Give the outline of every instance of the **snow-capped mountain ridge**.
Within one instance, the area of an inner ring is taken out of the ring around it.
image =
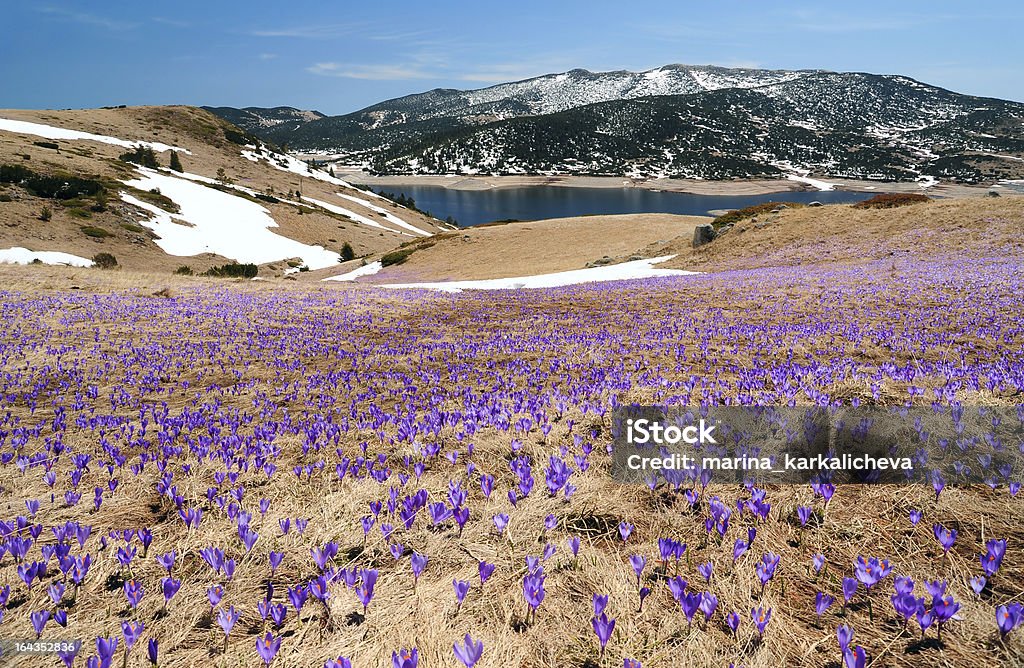
[[[806,172],[856,178],[915,180],[924,176],[971,181],[1021,177],[1021,164],[1011,158],[1024,156],[1024,104],[959,94],[897,74],[846,73],[823,70],[768,70],[679,65],[668,65],[642,72],[619,71],[596,73],[580,69],[472,90],[438,89],[382,102],[351,114],[271,127],[242,126],[253,133],[296,150],[337,155],[346,163],[360,163],[379,173],[566,173],[703,178],[729,178],[778,175],[783,162]]]

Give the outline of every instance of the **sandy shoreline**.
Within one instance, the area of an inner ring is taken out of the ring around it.
[[[641,188],[656,191],[676,192],[700,195],[758,195],[774,193],[808,191],[815,192],[817,188],[787,179],[761,179],[718,181],[679,179],[660,179],[642,180],[625,177],[557,176],[473,176],[451,175],[411,175],[375,176],[359,171],[344,172],[337,170],[338,177],[357,184],[385,188],[402,185],[438,186],[454,190],[486,190],[538,186],[601,188]],[[859,192],[921,192],[934,197],[965,197],[982,195],[993,186],[972,186],[950,183],[940,183],[924,189],[920,183],[908,182],[898,183],[821,177],[834,185],[836,190]]]

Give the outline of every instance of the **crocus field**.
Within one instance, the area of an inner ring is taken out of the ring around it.
[[[618,403],[807,405],[1016,406],[1024,383],[1024,292],[1018,259],[883,261],[850,267],[755,270],[534,290],[461,293],[199,282],[158,297],[141,290],[5,289],[0,304],[0,609],[2,638],[81,639],[78,652],[15,658],[19,665],[78,666],[552,666],[980,666],[1024,663],[1024,551],[1019,484],[1009,479],[970,487],[931,485],[749,488],[712,482],[676,489],[618,485],[608,476],[609,412]]]

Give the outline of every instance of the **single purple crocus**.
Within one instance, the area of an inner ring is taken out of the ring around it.
[[[951,549],[957,537],[957,531],[954,529],[948,529],[937,523],[933,525],[933,532],[936,539],[942,547],[945,555]]]
[[[738,613],[732,610],[726,617],[726,624],[735,635],[740,624],[740,617]]]
[[[856,594],[860,582],[856,578],[850,577],[845,577],[842,582],[842,588],[844,599],[844,604],[848,604]]]
[[[825,556],[819,553],[814,555],[812,559],[812,567],[815,573],[819,574],[825,565]]]
[[[493,522],[500,536],[504,531],[508,524],[509,520],[509,515],[505,513],[501,513],[493,516]]]
[[[818,591],[816,595],[815,606],[816,613],[819,617],[827,611],[835,601],[834,597],[826,593]]]
[[[144,594],[144,590],[140,583],[137,580],[131,579],[124,583],[123,588],[124,593],[130,605],[133,609],[137,608]]]
[[[138,621],[124,621],[121,625],[124,638],[126,649],[130,651],[141,635],[145,627],[143,623]]]
[[[972,589],[976,595],[980,596],[986,585],[987,581],[985,577],[981,576],[975,576],[970,579],[970,585]]]
[[[168,602],[176,595],[180,588],[182,583],[181,581],[168,576],[161,579],[161,583],[164,599],[164,608],[166,608]]]
[[[426,566],[429,558],[425,555],[413,552],[410,559],[411,568],[414,576],[414,586]]]
[[[270,551],[268,556],[271,569],[271,574],[274,574],[282,562],[284,557],[284,553],[277,551]]]
[[[984,573],[988,578],[993,577],[1000,567],[1006,551],[1007,543],[1006,539],[991,539],[986,542],[986,552],[980,555],[981,566]]]
[[[842,625],[837,628],[837,638],[841,652],[844,653],[849,647],[849,645],[852,640],[854,633],[853,628],[848,625]]]
[[[771,618],[772,612],[772,607],[765,610],[762,606],[755,609],[751,608],[751,616],[760,637],[763,637],[765,629]]]
[[[40,637],[50,617],[50,612],[47,610],[39,610],[41,611],[32,612],[30,616],[30,620],[36,635],[37,639]]]
[[[634,525],[624,521],[621,521],[618,527],[621,538],[623,542],[627,541],[631,535],[634,529]]]
[[[464,637],[462,646],[458,643],[453,643],[453,650],[456,658],[468,668],[473,668],[482,656],[483,646],[483,641],[474,641],[468,632]]]
[[[908,514],[909,514],[909,519],[912,525],[915,526],[921,521],[922,517],[922,512],[917,509],[911,509]]]
[[[453,582],[453,586],[457,602],[456,613],[459,610],[467,595],[470,588],[470,583],[467,581],[454,579]]]
[[[169,552],[155,557],[159,565],[165,569],[170,574],[176,559],[176,552],[173,550]]]
[[[569,548],[572,553],[574,557],[578,557],[578,553],[580,545],[580,538],[576,536],[572,536],[567,541]]]
[[[225,637],[224,645],[227,646],[228,638],[234,626],[237,622],[240,616],[240,611],[237,611],[232,604],[227,608],[220,609],[217,620],[224,633]]]
[[[159,646],[157,638],[149,638],[147,645],[147,656],[150,663],[154,666],[156,666],[158,662],[158,656]]]
[[[705,621],[709,621],[717,608],[718,604],[718,598],[709,592],[702,593],[702,599],[699,607],[701,612],[705,615]]]
[[[799,506],[797,510],[798,517],[802,527],[806,527],[806,526],[812,515],[812,508],[808,506]]]
[[[646,564],[646,558],[641,555],[631,555],[629,560],[637,579],[637,586],[640,586],[642,574]]]
[[[704,578],[706,582],[710,582],[713,574],[713,562],[709,561],[703,563],[698,566],[698,571],[700,575]]]
[[[110,666],[113,660],[113,656],[119,643],[119,639],[115,637],[109,638],[97,637],[95,642],[96,646],[96,650],[100,666]]]
[[[592,602],[595,617],[602,614],[606,608],[609,599],[609,595],[604,595],[594,594],[592,597]]]
[[[216,607],[220,602],[224,593],[223,587],[219,584],[214,584],[207,589],[207,596],[210,603],[211,607]]]
[[[600,654],[603,656],[607,644],[615,627],[616,619],[609,620],[606,615],[602,613],[601,615],[594,617],[591,621],[593,629],[598,638],[601,647]]]
[[[481,587],[493,573],[495,569],[496,565],[485,561],[480,561],[478,564],[478,571]]]
[[[851,649],[848,649],[843,652],[843,656],[845,668],[864,668],[866,663],[866,653],[862,646],[857,645]]]
[[[418,664],[418,648],[407,649],[402,648],[396,653],[392,652],[392,668],[417,668]]]
[[[281,641],[281,637],[276,637],[268,631],[262,638],[258,637],[256,640],[256,646],[257,652],[262,660],[269,666],[272,661],[275,657],[280,649]]]

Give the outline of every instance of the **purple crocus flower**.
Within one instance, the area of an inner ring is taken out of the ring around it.
[[[970,579],[970,585],[972,589],[976,595],[980,596],[986,585],[987,581],[985,577],[981,576],[975,576]]]
[[[143,623],[138,621],[124,621],[121,625],[126,647],[130,651],[141,635],[145,627]]]
[[[227,608],[223,608],[219,611],[217,620],[225,635],[225,646],[227,642],[227,639],[240,616],[240,611],[237,611],[232,605]]]
[[[480,561],[478,564],[478,572],[480,580],[482,586],[492,574],[495,569],[495,564],[492,564],[485,561]]]
[[[947,553],[953,545],[957,537],[957,531],[948,529],[937,523],[933,525],[933,532],[936,539],[942,547],[945,553]]]
[[[158,662],[158,653],[159,649],[158,640],[155,638],[149,638],[147,645],[147,655],[148,659],[153,666],[156,666]]]
[[[854,629],[848,625],[842,625],[837,628],[837,638],[841,653],[845,653],[848,649],[854,634]]]
[[[700,605],[700,611],[705,615],[705,621],[709,621],[717,608],[718,604],[718,598],[709,592],[702,593],[702,599]]]
[[[470,588],[470,583],[467,581],[454,579],[453,582],[453,586],[457,602],[457,611],[459,610],[467,595]]]
[[[170,574],[176,559],[176,552],[173,550],[169,552],[155,557],[159,565],[165,569]]]
[[[499,535],[503,534],[504,531],[509,521],[509,516],[505,513],[501,513],[496,515],[492,518],[494,524],[497,529]]]
[[[164,607],[166,607],[167,603],[174,597],[181,587],[181,581],[168,576],[161,579],[161,583],[164,599]]]
[[[798,517],[802,527],[806,526],[812,515],[812,508],[808,506],[799,506],[797,510]]]
[[[621,538],[623,542],[627,541],[634,530],[634,526],[628,522],[622,521],[618,527]]]
[[[575,559],[578,555],[580,544],[580,538],[576,536],[572,536],[567,541],[569,548],[572,553]]]
[[[740,617],[738,613],[734,611],[732,611],[727,615],[726,620],[727,625],[735,635],[737,631],[740,623]]]
[[[211,607],[216,607],[222,599],[224,592],[224,590],[222,586],[218,584],[214,584],[207,589],[207,594]]]
[[[258,637],[256,640],[256,651],[268,667],[279,651],[281,643],[281,638],[273,636],[269,631],[262,638]]]
[[[856,578],[850,577],[845,577],[842,582],[842,588],[844,599],[844,603],[849,603],[855,595],[859,586],[859,582]]]
[[[32,612],[30,616],[30,620],[36,635],[37,639],[40,637],[50,617],[50,612],[47,610],[39,610],[41,611]]]
[[[143,586],[137,580],[131,579],[124,583],[123,588],[124,593],[130,605],[133,609],[137,608],[144,594]]]
[[[1000,567],[1006,551],[1007,543],[1006,539],[991,539],[986,542],[986,552],[980,555],[981,566],[984,573],[988,578],[993,577]]]
[[[698,571],[700,575],[704,578],[706,582],[710,582],[713,574],[713,562],[709,561],[703,563],[698,566]]]
[[[113,656],[116,651],[119,641],[116,637],[111,638],[97,637],[95,643],[100,665],[109,667],[113,660]]]
[[[400,649],[398,653],[392,652],[392,668],[417,668],[418,664],[418,651],[416,647],[410,650],[404,649]]]
[[[1022,608],[1021,604],[1016,602],[1011,604],[998,606],[995,611],[997,626],[1002,637],[1004,637],[1017,626],[1022,622]]]
[[[758,631],[759,637],[763,636],[765,629],[771,618],[772,610],[770,607],[766,611],[762,606],[755,609],[751,608],[751,614],[753,622]]]
[[[594,615],[598,616],[602,614],[606,608],[608,602],[609,596],[605,595],[594,594],[592,598]]]
[[[851,649],[848,649],[843,652],[844,668],[865,668],[866,656],[865,650],[860,646],[858,645]]]
[[[816,595],[815,606],[816,613],[819,617],[830,608],[836,599],[828,594],[819,591]]]
[[[483,646],[483,641],[474,641],[468,632],[464,637],[462,646],[458,643],[453,643],[453,650],[456,658],[468,668],[473,668],[482,656]]]
[[[640,555],[631,555],[629,560],[637,579],[637,585],[639,588],[642,574],[646,564],[646,560],[644,556]]]
[[[269,551],[269,562],[271,569],[271,574],[275,573],[277,568],[279,567],[283,560],[284,556],[284,552],[273,551]]]
[[[917,509],[911,509],[909,512],[909,519],[912,525],[916,526],[922,518],[922,512]]]
[[[602,613],[598,616],[593,617],[591,621],[593,629],[599,640],[601,649],[600,654],[603,656],[607,643],[610,638],[617,620],[613,619],[609,620],[606,615]]]
[[[819,553],[814,555],[812,559],[812,568],[816,574],[820,573],[822,569],[825,565],[825,556]]]

